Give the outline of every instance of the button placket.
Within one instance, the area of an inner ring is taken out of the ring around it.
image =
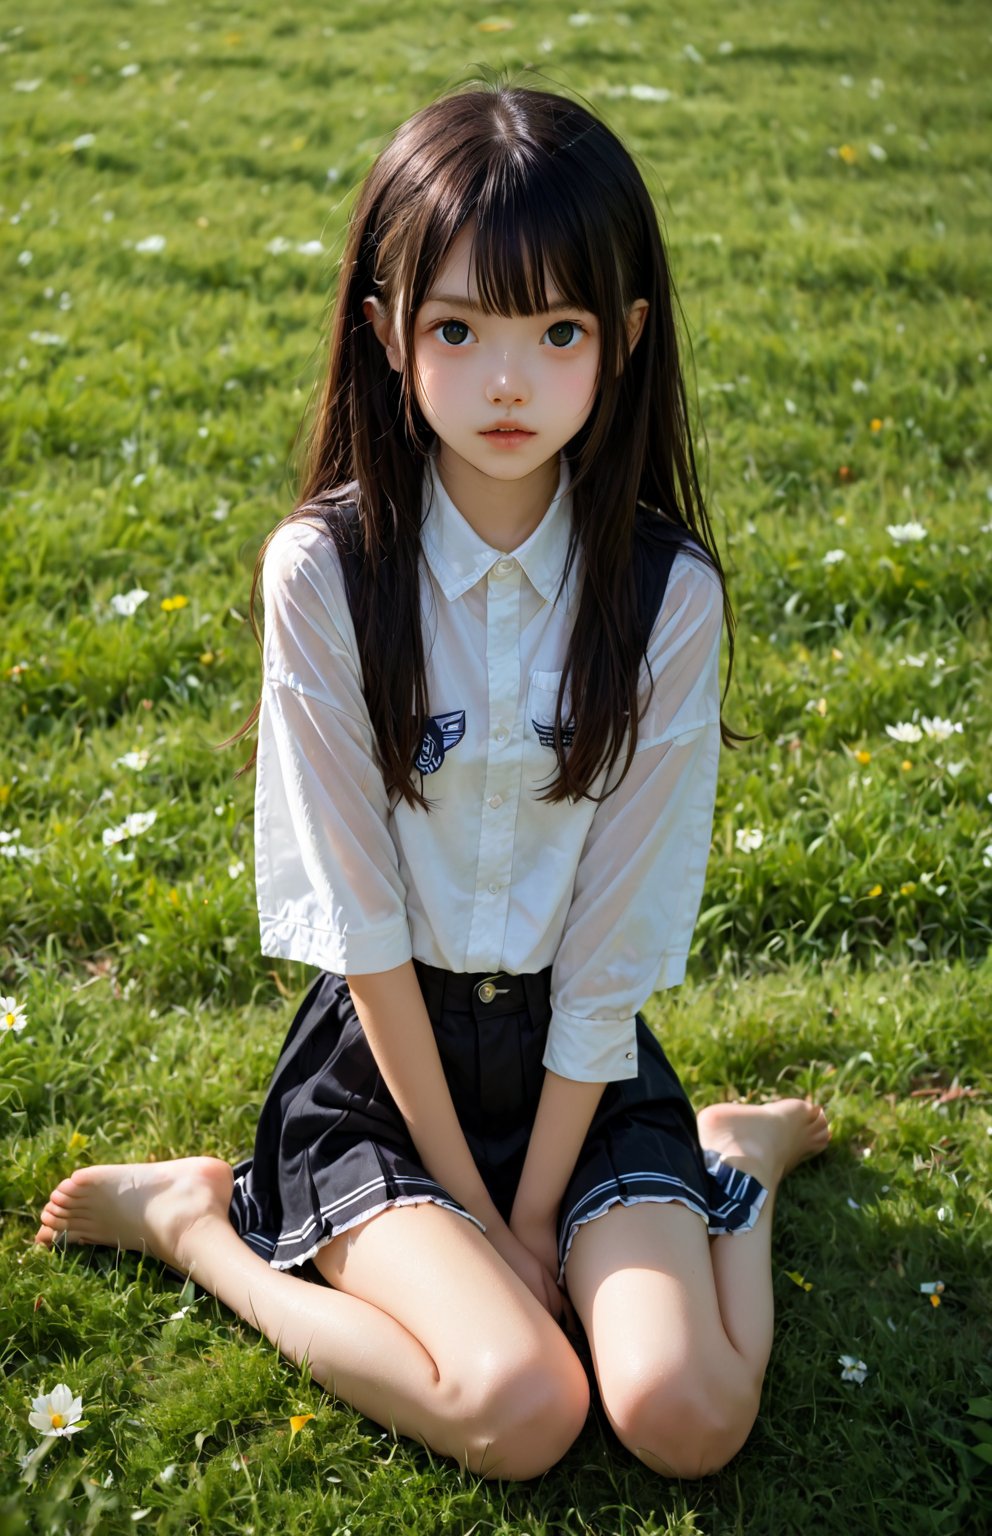
[[[476,887],[466,960],[468,969],[482,968],[503,942],[509,908],[509,890],[516,816],[511,813],[513,804],[519,799],[521,745],[520,734],[516,729],[520,687],[520,566],[510,559],[494,562],[487,581],[486,652],[489,698],[489,740],[483,796]]]

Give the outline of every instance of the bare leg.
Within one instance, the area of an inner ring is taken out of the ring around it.
[[[723,1160],[757,1177],[769,1194],[756,1226],[748,1233],[729,1234],[712,1240],[711,1257],[723,1326],[733,1347],[763,1376],[771,1350],[774,1315],[771,1276],[771,1243],[773,1208],[779,1183],[797,1164],[825,1150],[830,1134],[823,1108],[804,1100],[784,1099],[766,1105],[718,1104],[703,1108],[696,1118],[703,1147],[718,1152]]]
[[[227,1164],[214,1159],[192,1158],[173,1162],[81,1168],[51,1193],[35,1240],[103,1244],[147,1252],[185,1273],[265,1334],[294,1363],[307,1360],[316,1380],[372,1419],[424,1443],[484,1476],[530,1477],[543,1471],[564,1453],[584,1421],[587,1404],[583,1372],[560,1330],[474,1226],[455,1214],[432,1205],[397,1208],[336,1239],[317,1255],[321,1261],[368,1249],[362,1237],[377,1231],[376,1248],[387,1265],[382,1294],[376,1300],[325,1288],[268,1265],[239,1238],[227,1218],[233,1177]],[[412,1271],[422,1276],[420,1309],[406,1301]],[[407,1308],[402,1323],[389,1310],[394,1302]]]
[[[579,1229],[566,1264],[568,1291],[587,1331],[606,1413],[624,1444],[649,1466],[669,1476],[696,1478],[725,1465],[744,1442],[756,1417],[772,1333],[770,1242],[774,1193],[783,1176],[800,1161],[823,1149],[829,1136],[822,1111],[800,1099],[765,1106],[718,1105],[698,1115],[701,1140],[728,1161],[755,1175],[770,1193],[753,1229],[710,1240],[699,1216],[677,1203],[618,1206]]]

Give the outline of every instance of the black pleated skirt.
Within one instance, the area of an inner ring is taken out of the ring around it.
[[[401,1115],[379,1074],[343,977],[323,973],[310,988],[291,1025],[262,1107],[252,1156],[236,1164],[230,1219],[243,1240],[277,1269],[301,1267],[329,1240],[391,1206],[429,1201],[476,1221],[422,1166]],[[660,1044],[637,1016],[638,1077],[607,1084],[560,1205],[557,1225],[561,1274],[576,1230],[617,1204],[676,1201],[698,1213],[712,1236],[751,1228],[767,1194],[758,1181],[701,1148],[692,1107]],[[520,976],[455,974],[415,962],[451,1095],[470,1149],[496,1208],[508,1220],[545,1076],[542,1062],[550,1016],[550,971]]]

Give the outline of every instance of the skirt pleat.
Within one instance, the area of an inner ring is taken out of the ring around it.
[[[260,1113],[253,1154],[236,1165],[230,1219],[242,1238],[276,1269],[304,1267],[329,1240],[393,1206],[431,1202],[482,1226],[422,1165],[401,1115],[382,1080],[343,978],[325,973],[314,982],[292,1021]],[[701,1148],[692,1107],[661,1045],[637,1016],[638,1077],[606,1086],[561,1202],[558,1217],[559,1280],[576,1231],[617,1204],[679,1202],[700,1216],[712,1236],[748,1230],[756,1221],[767,1193],[757,1180]],[[456,1112],[488,1192],[504,1220],[510,1215],[544,1079],[543,1058],[550,1015],[550,970],[531,976],[468,976],[414,962]]]

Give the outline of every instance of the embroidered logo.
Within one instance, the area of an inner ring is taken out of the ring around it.
[[[542,745],[554,749],[554,728],[553,724],[532,719],[532,724]],[[574,737],[575,725],[563,725],[561,732],[561,739],[564,747],[570,747]]]
[[[422,742],[414,764],[415,768],[424,775],[434,773],[442,766],[446,753],[461,741],[465,730],[465,710],[459,710],[428,717]]]

